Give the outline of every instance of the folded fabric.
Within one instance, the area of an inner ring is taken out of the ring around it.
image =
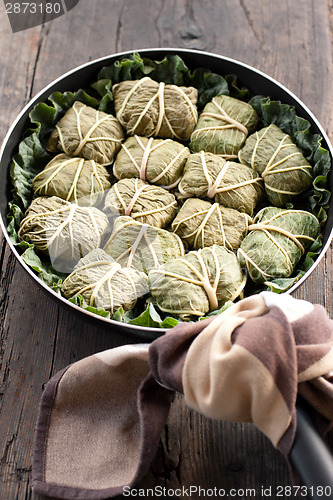
[[[329,427],[333,420],[333,321],[329,319],[323,307],[285,295],[264,292],[234,304],[220,315],[191,324],[181,323],[151,344],[123,346],[99,353],[72,364],[49,381],[42,395],[35,437],[32,472],[33,488],[38,493],[62,499],[105,499],[121,494],[125,486],[133,487],[147,471],[156,452],[163,427],[166,422],[174,391],[184,394],[184,400],[190,407],[211,418],[240,422],[253,422],[287,458],[294,440],[296,425],[296,413],[295,408],[297,392],[301,394]]]

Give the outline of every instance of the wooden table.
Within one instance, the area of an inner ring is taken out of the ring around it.
[[[26,102],[47,84],[65,72],[87,61],[123,50],[152,47],[180,47],[200,49],[228,56],[249,64],[273,76],[301,98],[317,117],[332,140],[333,100],[332,86],[333,74],[332,58],[333,6],[332,0],[155,0],[80,0],[79,4],[67,14],[44,25],[13,34],[2,1],[0,7],[0,136],[2,140],[9,126]],[[107,326],[89,324],[61,307],[41,291],[16,261],[1,234],[0,341],[0,500],[17,500],[37,499],[30,487],[32,444],[38,404],[44,383],[56,372],[67,365],[93,353],[134,340],[128,336],[113,331]],[[144,488],[160,485],[170,488],[196,486],[204,488],[244,489],[255,488],[259,499],[261,486],[291,485],[285,461],[265,437],[250,425],[213,422],[184,407],[180,398],[176,398],[155,459],[149,472],[139,485]],[[324,305],[333,318],[332,283],[333,253],[331,248],[306,283],[293,295]]]

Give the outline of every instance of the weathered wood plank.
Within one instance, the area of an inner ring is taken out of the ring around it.
[[[216,52],[245,62],[273,76],[297,94],[313,111],[329,133],[332,129],[332,54],[333,9],[331,0],[268,1],[248,0],[164,0],[132,2],[128,0],[80,0],[78,6],[64,16],[45,25],[12,35],[2,2],[0,6],[0,62],[2,70],[0,77],[0,135],[1,139],[23,105],[50,81],[83,62],[118,51],[149,47],[184,47]],[[112,331],[105,325],[97,326],[83,321],[46,296],[16,262],[2,238],[0,244],[0,323],[1,327],[0,342],[0,498],[11,500],[38,499],[30,490],[30,470],[33,433],[42,386],[50,376],[68,364],[95,352],[123,343],[136,340]],[[227,489],[290,484],[286,466],[281,456],[261,434],[249,425],[213,422],[184,407],[181,397],[176,397],[161,442],[159,451],[150,471],[139,486],[146,488],[161,485],[170,488],[185,486],[217,487]],[[295,296],[325,305],[333,318],[332,283],[333,256],[331,248],[310,278]]]

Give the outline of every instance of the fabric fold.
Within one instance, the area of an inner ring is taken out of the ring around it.
[[[291,423],[291,413],[296,401],[297,387],[297,374],[294,373],[296,354],[294,346],[291,340],[292,333],[285,318],[281,317],[280,310],[276,319],[276,310],[273,308],[262,316],[245,319],[239,316],[237,323],[244,323],[234,330],[235,317],[231,316],[231,329],[228,320],[220,324],[217,320],[215,328],[212,323],[192,344],[188,352],[183,372],[184,397],[187,404],[201,413],[211,418],[239,422],[252,422],[271,439],[274,446],[278,446],[279,441]],[[281,363],[281,359],[288,359],[288,365],[292,368],[286,373]],[[230,338],[234,331],[234,341]],[[209,359],[208,364],[202,361]]]
[[[235,303],[219,315],[194,323],[181,323],[150,344],[140,344],[117,347],[91,356],[75,363],[58,373],[47,383],[41,401],[36,429],[33,457],[33,488],[38,493],[61,499],[99,500],[121,495],[125,486],[133,487],[147,472],[157,450],[161,434],[166,423],[174,391],[183,394],[186,404],[209,418],[239,422],[251,422],[268,437],[287,459],[293,444],[297,422],[295,409],[297,394],[301,394],[312,407],[322,431],[332,428],[333,416],[333,324],[323,307],[294,299],[289,296],[266,292]]]
[[[124,486],[133,484],[147,471],[156,451],[163,428],[168,414],[171,401],[170,392],[163,389],[148,375],[149,369],[147,361],[148,345],[128,345],[105,351],[77,362],[53,377],[48,383],[44,391],[40,406],[35,438],[33,466],[33,486],[37,493],[64,499],[102,499],[121,494]]]

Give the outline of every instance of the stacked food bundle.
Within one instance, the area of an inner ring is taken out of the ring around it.
[[[114,314],[118,309],[129,310],[143,297],[155,303],[161,311],[185,320],[192,320],[220,308],[227,302],[242,296],[247,278],[260,283],[292,274],[297,264],[319,234],[319,222],[311,212],[290,208],[294,199],[312,185],[312,168],[291,138],[274,124],[263,128],[255,109],[248,103],[226,95],[217,95],[198,113],[196,88],[159,83],[148,77],[116,83],[112,88],[116,117],[77,101],[57,123],[48,140],[47,150],[57,155],[32,179],[35,196],[20,225],[19,238],[35,245],[36,249],[49,255],[54,267],[68,275],[62,285],[62,292],[67,299],[81,295],[90,306],[100,307]]]

